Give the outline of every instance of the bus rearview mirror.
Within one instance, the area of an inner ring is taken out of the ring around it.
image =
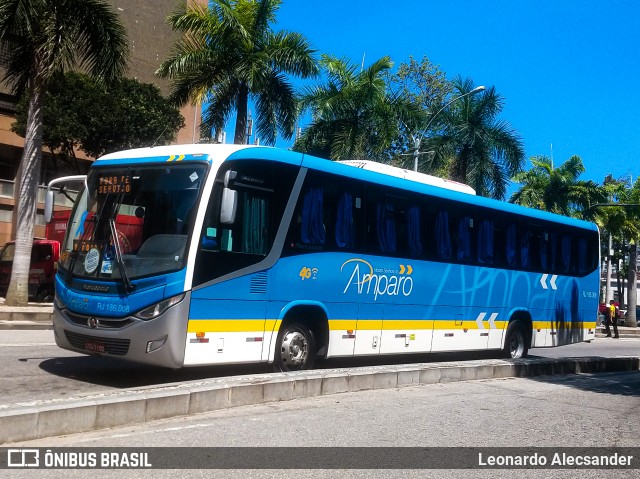
[[[44,214],[46,224],[51,221],[53,212],[54,198],[54,192],[51,190],[47,190],[45,197]]]
[[[233,224],[235,221],[237,206],[237,191],[225,187],[222,193],[222,197],[220,215],[220,224]]]

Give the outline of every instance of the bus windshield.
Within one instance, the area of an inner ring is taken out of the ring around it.
[[[129,279],[179,270],[185,265],[187,239],[191,231],[195,208],[208,166],[203,163],[186,163],[172,166],[158,165],[127,167],[106,167],[93,169],[87,177],[86,187],[76,202],[62,250],[60,266],[77,277],[107,280],[122,280],[127,284]]]

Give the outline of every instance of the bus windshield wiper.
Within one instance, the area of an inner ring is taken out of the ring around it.
[[[127,293],[131,293],[135,290],[135,286],[131,282],[127,276],[125,267],[120,243],[116,228],[116,224],[114,219],[110,219],[109,224],[114,245],[116,260],[119,268],[120,274],[125,286]]]

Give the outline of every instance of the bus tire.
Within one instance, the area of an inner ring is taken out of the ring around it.
[[[316,344],[314,335],[307,327],[299,323],[292,323],[283,326],[280,330],[278,336],[276,346],[274,366],[279,371],[293,371],[311,369],[315,360],[316,350]]]
[[[507,358],[516,359],[527,357],[528,352],[528,346],[526,338],[525,328],[521,321],[516,321],[511,322],[508,326],[506,333],[504,348],[504,354]]]

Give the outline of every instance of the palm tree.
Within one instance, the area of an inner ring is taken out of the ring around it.
[[[632,240],[629,245],[629,268],[627,280],[627,316],[625,322],[625,326],[630,327],[637,327],[637,319],[636,314],[638,302],[637,293],[637,283],[638,269],[637,265],[638,259],[638,244],[640,240],[640,209],[636,206],[631,212],[633,223],[635,230],[631,236]],[[633,184],[629,192],[629,196],[628,200],[632,202],[636,205],[640,205],[640,180],[636,180],[635,184]]]
[[[588,220],[594,220],[599,211],[592,207],[597,203],[607,202],[607,194],[604,188],[590,180],[586,181],[577,179],[585,170],[581,159],[577,156],[573,156],[558,167],[554,167],[552,160],[544,156],[537,156],[530,159],[533,166],[530,170],[513,175],[513,181],[523,186],[510,197],[510,202],[567,216],[579,217]]]
[[[640,239],[640,180],[633,184],[627,179],[616,180],[609,174],[604,181],[604,188],[608,195],[606,207],[599,208],[597,221],[603,232],[609,239],[609,250],[613,245],[617,245],[613,259],[619,262],[624,260],[628,253],[627,274],[627,309],[626,326],[636,327],[637,283],[637,246]],[[621,303],[623,296],[623,272],[618,267],[617,272],[618,293]],[[611,259],[607,251],[607,288],[605,301],[609,298]]]
[[[501,199],[505,197],[509,179],[522,170],[524,159],[524,148],[519,135],[504,121],[496,119],[503,108],[503,101],[494,86],[477,95],[468,95],[475,88],[472,80],[458,77],[453,82],[453,96],[466,95],[453,103],[452,107],[444,110],[434,125],[437,132],[424,143],[423,149],[433,153],[427,165],[427,172],[446,172],[450,179],[468,184],[473,187],[479,195]]]
[[[294,149],[334,160],[363,159],[384,160],[383,155],[389,148],[398,135],[400,125],[410,121],[421,113],[419,107],[404,96],[391,94],[387,88],[386,73],[394,64],[388,56],[381,58],[365,69],[360,69],[347,61],[333,56],[323,55],[320,63],[326,73],[327,80],[325,84],[306,89],[300,100],[302,110],[310,109],[312,117],[312,123],[302,131],[302,135],[296,142]]]
[[[29,102],[24,149],[15,182],[15,216],[16,248],[11,280],[6,299],[6,305],[25,305],[28,300],[28,280],[30,257],[41,163],[43,104],[47,84],[56,73],[77,66],[99,80],[111,80],[121,75],[125,69],[128,52],[125,31],[112,7],[102,0],[0,0],[0,41],[10,45],[8,65],[4,79],[12,87],[15,94],[27,94]]]
[[[247,143],[248,110],[249,101],[253,100],[256,113],[256,134],[267,144],[275,144],[278,131],[286,138],[291,138],[295,125],[297,110],[294,90],[286,75],[308,78],[317,74],[318,68],[309,44],[300,34],[285,31],[273,32],[271,28],[281,1],[277,0],[212,0],[208,7],[196,4],[187,7],[185,3],[167,19],[174,29],[184,36],[175,46],[171,57],[164,61],[156,73],[161,77],[174,79],[171,99],[181,106],[187,102],[210,102],[203,117],[203,127],[216,132],[222,131],[228,118],[235,110],[236,118],[234,144]]]

